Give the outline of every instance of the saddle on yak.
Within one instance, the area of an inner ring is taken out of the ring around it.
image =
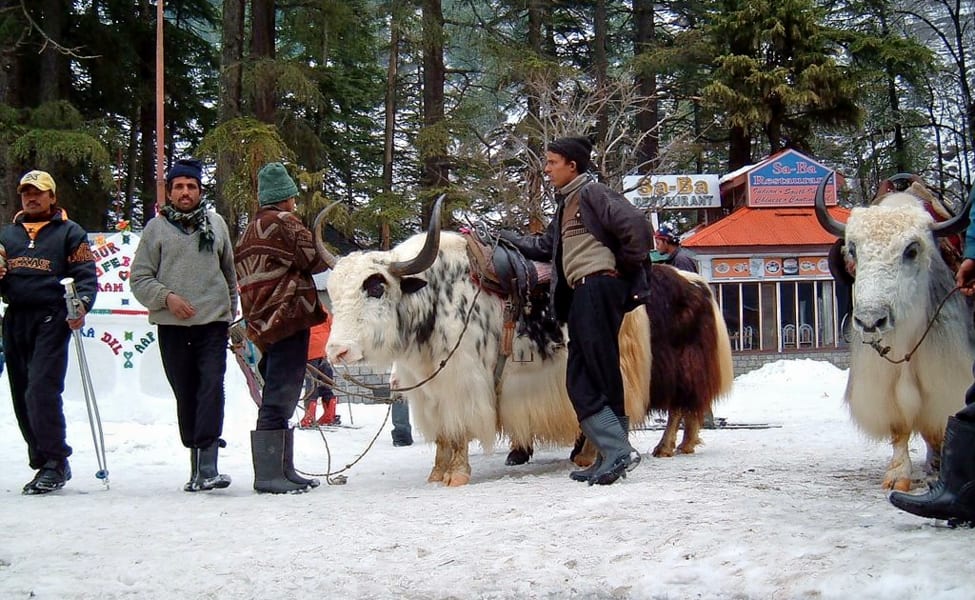
[[[512,352],[512,345],[516,327],[521,320],[532,313],[532,298],[540,288],[546,288],[551,276],[551,264],[527,260],[513,244],[489,233],[485,227],[477,225],[470,228],[462,228],[461,232],[467,243],[466,248],[470,266],[470,275],[473,282],[483,290],[504,300],[504,312],[502,332],[499,347],[499,359],[495,369],[495,387],[498,388],[506,361]]]

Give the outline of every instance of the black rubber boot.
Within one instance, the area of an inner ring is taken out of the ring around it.
[[[600,411],[584,419],[580,423],[583,432],[591,442],[595,444],[602,458],[598,466],[593,472],[588,481],[589,485],[597,484],[602,485],[612,484],[621,477],[625,478],[627,470],[632,462],[631,454],[632,448],[629,444],[627,432],[623,428],[617,415],[608,407],[604,406]]]
[[[602,455],[598,453],[596,459],[590,467],[583,469],[570,472],[570,478],[575,481],[584,482],[588,482],[596,472],[600,469],[602,461]],[[640,453],[630,445],[630,462],[627,471],[632,471],[639,463],[641,459]],[[626,434],[628,444],[629,421],[629,417],[624,415],[618,419],[623,430]],[[580,439],[584,443],[586,436],[582,435],[576,440],[576,446],[581,449]]]
[[[223,489],[227,487],[231,484],[231,480],[230,476],[219,473],[217,465],[219,448],[227,445],[221,438],[206,448],[202,448],[198,450],[198,465],[197,488],[199,490]]]
[[[285,474],[286,459],[285,454],[285,437],[287,429],[277,430],[257,430],[251,432],[252,453],[255,476],[254,489],[260,493],[295,493],[307,491],[308,486],[296,483],[288,479]]]
[[[890,501],[895,507],[918,516],[930,518],[975,524],[975,424],[949,417],[942,449],[941,467],[938,481],[932,485],[927,493],[916,495],[894,491],[889,496]]]
[[[306,478],[297,473],[294,467],[293,460],[294,438],[294,429],[286,429],[285,438],[285,448],[284,452],[285,460],[285,475],[287,479],[295,483],[307,486],[311,488],[318,488],[321,482],[316,478]]]
[[[183,488],[184,491],[189,492],[194,492],[199,490],[198,481],[199,449],[195,448],[190,448],[191,472],[190,478]]]
[[[601,467],[602,461],[602,455],[598,453],[593,463],[593,464],[586,468],[570,472],[570,478],[575,481],[582,482],[588,482],[596,471]]]
[[[67,459],[60,460],[50,460],[46,461],[30,484],[24,488],[23,494],[28,495],[37,495],[49,493],[63,488],[66,482],[71,479],[71,471]]]

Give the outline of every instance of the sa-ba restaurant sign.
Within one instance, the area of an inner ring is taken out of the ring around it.
[[[623,178],[624,196],[635,206],[644,210],[720,208],[719,177],[715,175],[675,175],[627,176]]]
[[[823,165],[793,150],[788,150],[748,173],[747,184],[747,206],[756,208],[786,206],[813,206],[815,201],[815,193],[822,180],[832,171]],[[827,206],[837,204],[836,179],[834,175],[827,186],[824,194]]]

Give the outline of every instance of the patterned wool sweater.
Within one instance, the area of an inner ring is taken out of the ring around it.
[[[328,268],[317,252],[311,233],[294,214],[270,205],[259,210],[239,240],[235,250],[235,264],[240,290],[242,311],[247,322],[248,337],[261,348],[286,338],[301,330],[323,322],[325,313],[319,301],[312,275]]]

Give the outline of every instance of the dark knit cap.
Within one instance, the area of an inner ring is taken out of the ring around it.
[[[298,188],[289,175],[285,167],[279,162],[265,164],[258,173],[258,198],[260,206],[267,206],[287,200],[298,195]]]
[[[174,178],[179,177],[195,178],[202,187],[202,161],[195,159],[178,159],[166,175],[166,182],[168,186]]]
[[[565,137],[556,139],[547,146],[547,150],[564,156],[569,161],[575,162],[577,172],[581,174],[587,172],[590,166],[590,160],[593,144],[592,140],[586,137],[577,136],[575,137]]]

